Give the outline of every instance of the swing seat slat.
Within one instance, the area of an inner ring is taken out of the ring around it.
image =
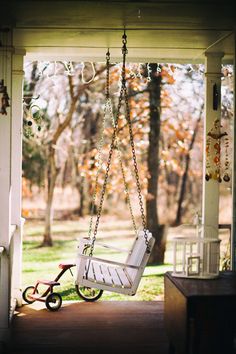
[[[113,267],[109,267],[109,270],[114,283],[114,286],[121,287],[123,286],[123,283],[121,281],[116,268]]]
[[[109,260],[83,254],[83,250],[87,248],[89,243],[87,239],[81,239],[77,260],[77,272],[76,285],[91,287],[109,291],[121,293],[129,295],[133,295],[135,294],[145,267],[148,261],[150,253],[153,247],[155,241],[150,232],[148,232],[148,236],[149,252],[147,252],[147,247],[144,236],[144,232],[140,231],[132,246],[131,250],[129,252],[125,263]]]
[[[110,266],[109,264],[101,263],[91,260],[92,261],[88,261],[86,268],[88,273],[83,276],[89,281],[102,284],[107,285],[112,287],[131,288],[131,282],[128,275],[125,270],[125,269],[119,266],[115,267]]]
[[[116,270],[119,278],[122,284],[122,287],[127,288],[131,288],[132,285],[127,276],[127,272],[126,274],[125,269],[119,268],[116,269]]]
[[[96,262],[91,261],[93,262],[91,262],[91,266],[93,269],[94,273],[94,277],[95,281],[102,283],[104,283],[104,279],[102,274],[101,271],[100,264]]]
[[[101,273],[103,274],[104,282],[109,285],[113,286],[114,282],[113,279],[110,274],[109,270],[109,266],[105,265],[106,264],[101,264],[100,269],[101,267]]]

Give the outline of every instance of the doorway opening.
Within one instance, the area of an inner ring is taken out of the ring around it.
[[[35,278],[54,278],[59,264],[66,261],[75,261],[78,238],[87,236],[91,217],[91,208],[98,167],[98,146],[100,133],[103,126],[102,165],[101,172],[98,178],[98,191],[101,191],[112,132],[112,121],[106,120],[104,115],[106,76],[106,67],[104,63],[82,62],[34,62],[25,62],[23,164],[23,215],[26,220],[24,231],[23,276],[23,287],[31,285]],[[149,207],[149,218],[156,217],[158,230],[162,234],[163,255],[154,254],[144,273],[137,295],[131,299],[148,301],[162,299],[164,291],[163,276],[165,272],[172,269],[172,249],[171,240],[178,232],[178,226],[184,223],[192,224],[195,216],[201,212],[203,118],[204,104],[204,66],[198,64],[153,63],[128,63],[126,72],[137,159],[145,208]],[[131,216],[122,174],[119,165],[119,154],[115,153],[110,173],[98,237],[102,242],[110,243],[119,248],[130,248],[134,237],[132,215],[135,222],[140,223],[139,204],[134,183],[125,112],[122,112],[119,128],[119,135],[127,185],[132,209]],[[110,67],[110,77],[109,84],[113,112],[115,115],[120,87],[121,63],[112,63]],[[222,69],[225,74],[225,89],[223,97],[224,120],[228,130],[232,125],[230,109],[226,109],[230,95],[230,86],[229,81],[232,76],[232,66],[224,66]],[[64,300],[79,300],[69,271],[61,281],[61,293]],[[226,184],[222,184],[222,206],[231,199],[231,191]],[[127,300],[126,296],[107,292],[101,299],[108,300]],[[123,255],[118,252],[111,254],[118,262],[123,260]],[[226,253],[229,241],[227,233],[223,235],[226,247],[221,251]],[[222,213],[222,223],[230,223],[230,216]],[[97,252],[100,257],[110,257],[107,251],[101,253]],[[49,191],[53,183],[54,187],[50,198]]]

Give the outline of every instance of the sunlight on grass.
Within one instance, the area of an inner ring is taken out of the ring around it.
[[[77,245],[78,243],[77,238],[86,235],[86,224],[78,226],[78,222],[70,221],[54,222],[53,231],[53,235],[54,243],[53,247],[38,247],[42,241],[43,225],[41,222],[27,222],[24,229],[23,252],[23,288],[30,285],[34,285],[37,279],[54,279],[60,271],[59,264],[63,262],[75,262]],[[163,281],[165,272],[172,269],[170,264],[161,265],[147,266],[145,270],[136,295],[134,296],[129,296],[108,292],[103,292],[102,300],[111,300],[148,301],[155,300],[164,293],[164,286]],[[111,244],[117,247],[128,249],[131,247],[133,240],[130,234],[130,230],[124,225],[123,229],[119,227],[119,237],[114,230],[115,225],[107,225],[102,232],[102,242]],[[64,301],[69,300],[79,300],[74,285],[74,279],[68,270],[59,281],[61,285],[55,288],[55,291],[60,292]],[[96,247],[96,255],[100,257],[107,258],[111,258],[111,251]],[[119,261],[124,261],[127,255],[116,252],[112,252],[112,259]],[[111,237],[112,226],[113,232],[116,236]],[[71,268],[74,275],[75,273],[75,268]]]

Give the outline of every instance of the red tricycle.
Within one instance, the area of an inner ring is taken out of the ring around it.
[[[57,286],[61,284],[58,281],[65,272],[69,269],[72,275],[71,268],[75,266],[75,264],[60,263],[59,267],[61,270],[60,272],[54,280],[39,280],[37,281],[35,286],[28,286],[24,291],[22,295],[22,296],[25,301],[26,302],[30,304],[36,301],[46,302],[45,303],[47,308],[51,311],[57,311],[61,306],[62,302],[62,298],[60,294],[56,292],[53,291],[54,286]],[[46,285],[47,289],[42,293],[44,294],[39,294],[38,289],[38,288],[40,284]]]
[[[35,286],[28,286],[24,291],[22,295],[24,301],[30,304],[37,301],[45,302],[47,308],[51,311],[55,311],[59,310],[62,304],[62,298],[60,294],[53,291],[54,286],[61,285],[58,281],[67,270],[69,269],[72,276],[73,276],[71,269],[76,264],[70,263],[62,263],[58,265],[61,270],[54,280],[38,280]],[[84,287],[80,287],[79,285],[75,285],[76,291],[79,297],[86,301],[90,302],[95,301],[101,297],[103,292],[102,290],[92,288]],[[39,294],[38,288],[40,284],[47,286],[47,289],[41,294]]]

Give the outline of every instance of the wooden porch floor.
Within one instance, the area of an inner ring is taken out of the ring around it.
[[[128,301],[123,302],[113,301],[99,301],[94,303],[78,302],[64,303],[59,311],[54,313],[47,310],[43,303],[37,302],[31,305],[25,305],[16,312],[13,322],[11,342],[8,351],[9,354],[32,354],[39,353],[44,354],[49,353],[54,354],[105,353],[124,353],[135,354],[139,353],[146,354],[150,353],[161,354],[167,354],[167,339],[164,327],[163,315],[164,307],[163,301],[142,302]]]

